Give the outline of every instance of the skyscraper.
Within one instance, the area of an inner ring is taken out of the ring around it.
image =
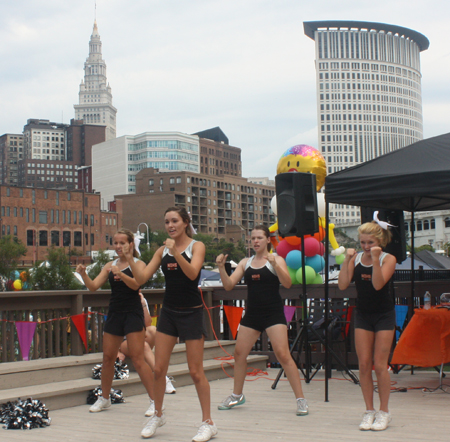
[[[304,23],[304,33],[316,42],[316,72],[319,149],[326,161],[328,174],[372,159],[420,140],[423,135],[420,59],[420,52],[429,48],[429,41],[425,36],[413,30],[389,24],[355,21],[314,21]],[[330,215],[336,224],[359,222],[359,208],[333,204],[330,208]]]
[[[74,105],[75,113],[75,120],[83,120],[85,124],[106,125],[106,140],[116,138],[116,116],[117,110],[112,104],[112,99],[111,88],[107,82],[106,71],[106,64],[102,57],[102,45],[99,34],[96,21],[94,21],[93,31],[89,43],[89,55],[84,64],[84,80],[81,81],[79,93],[79,105]]]

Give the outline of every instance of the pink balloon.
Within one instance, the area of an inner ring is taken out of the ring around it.
[[[298,250],[298,246],[293,245],[289,244],[286,240],[281,240],[283,241],[280,241],[276,249],[276,253],[284,259],[285,259],[288,253],[293,250]]]
[[[306,257],[312,257],[318,254],[319,254],[320,248],[320,243],[315,238],[311,237],[307,238],[305,238],[304,243],[303,251],[304,251]]]

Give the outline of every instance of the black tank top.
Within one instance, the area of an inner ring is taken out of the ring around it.
[[[283,303],[282,299],[279,293],[280,282],[273,266],[268,261],[262,268],[252,268],[251,266],[254,256],[248,259],[245,267],[244,278],[245,283],[248,289],[248,294],[246,306],[246,310],[258,311],[282,307]]]
[[[362,253],[359,253],[355,259],[354,278],[357,294],[356,306],[358,310],[364,313],[385,313],[395,309],[395,307],[393,295],[390,289],[391,285],[391,281],[388,281],[382,289],[377,290],[373,287],[372,280],[372,276],[373,266],[365,266],[361,263]],[[380,266],[387,254],[383,252],[380,257]]]
[[[111,271],[108,276],[111,288],[111,295],[109,307],[109,311],[120,312],[127,312],[142,311],[142,306],[139,294],[139,289],[135,290],[132,289],[121,280],[114,279],[114,275]],[[121,271],[128,276],[134,277],[129,266]],[[116,259],[112,265],[116,265],[117,261]],[[137,261],[136,257],[134,261]]]
[[[184,273],[174,257],[171,255],[166,247],[163,251],[161,265],[161,269],[165,276],[166,289],[163,301],[164,306],[171,308],[187,308],[202,305],[202,301],[200,293],[198,289],[198,284],[200,276],[200,271],[195,280],[189,279]],[[190,263],[192,258],[192,251],[193,245],[197,241],[193,240],[181,255]]]

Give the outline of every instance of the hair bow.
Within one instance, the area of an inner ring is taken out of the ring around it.
[[[387,230],[389,226],[390,227],[397,227],[397,226],[390,224],[384,221],[380,221],[378,218],[378,215],[379,211],[374,211],[373,215],[373,219],[382,229]]]

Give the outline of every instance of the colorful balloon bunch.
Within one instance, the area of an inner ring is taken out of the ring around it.
[[[8,280],[8,284],[11,288],[11,289],[16,291],[25,290],[29,289],[30,285],[27,281],[28,277],[26,270],[19,273],[16,269],[15,271],[11,272],[11,278],[9,282]]]
[[[293,284],[299,284],[303,283],[302,259],[302,253],[305,253],[305,274],[306,284],[322,284],[323,280],[320,272],[325,268],[325,260],[323,256],[325,251],[324,246],[322,242],[325,236],[325,230],[320,226],[320,231],[314,235],[308,235],[304,237],[304,244],[302,245],[301,238],[295,237],[287,237],[280,241],[276,249],[277,254],[285,259],[291,278]]]

